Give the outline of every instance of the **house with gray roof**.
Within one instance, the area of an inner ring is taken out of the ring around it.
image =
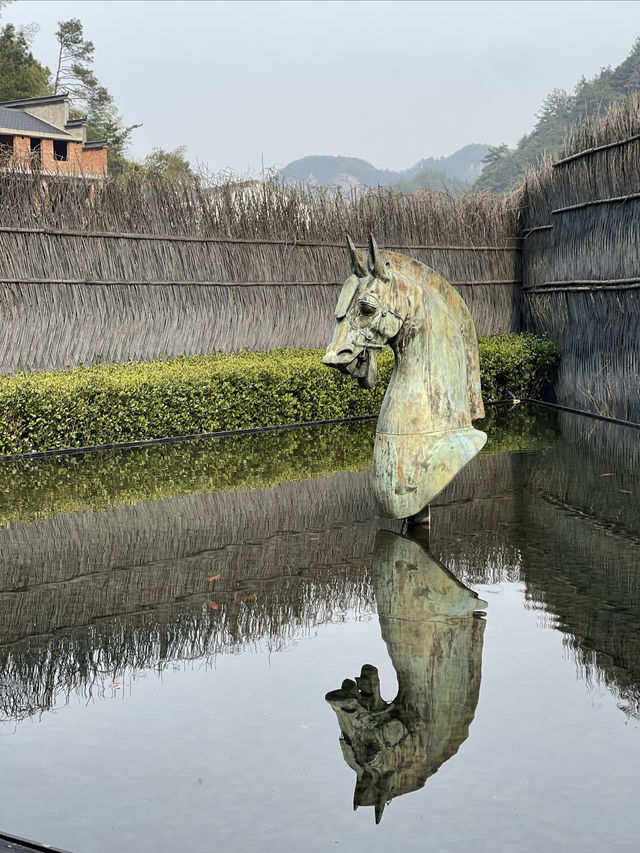
[[[87,121],[82,118],[69,118],[69,96],[64,93],[36,98],[0,102],[0,167],[5,168],[36,168],[48,174],[85,175],[93,177],[107,175],[107,147],[104,141],[87,142],[86,135]]]

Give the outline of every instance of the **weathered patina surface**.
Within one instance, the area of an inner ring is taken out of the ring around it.
[[[382,635],[398,678],[398,694],[392,702],[385,702],[381,697],[377,668],[371,665],[364,666],[359,677],[343,681],[341,688],[327,693],[326,698],[336,713],[342,736],[341,745],[345,761],[357,774],[353,806],[374,806],[376,822],[380,821],[385,803],[393,798],[418,789],[456,752],[467,737],[479,696],[483,639],[485,621],[476,617],[488,605],[436,561],[418,536],[403,536],[387,531],[377,533],[373,567],[373,579]]]
[[[390,518],[415,518],[486,443],[486,435],[472,427],[471,419],[483,417],[477,338],[470,312],[457,292],[434,269],[399,253],[381,251],[371,236],[368,255],[355,247],[349,238],[352,274],[345,282],[335,312],[337,325],[322,363],[353,375],[363,387],[373,387],[377,378],[376,355],[387,343],[395,353],[395,367],[379,415],[374,452],[374,488],[383,513]]]

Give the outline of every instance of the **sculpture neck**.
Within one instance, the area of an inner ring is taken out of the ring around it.
[[[416,326],[414,333],[406,336],[392,345],[395,359],[392,375],[382,404],[377,426],[377,432],[393,434],[410,434],[431,431],[429,414],[431,394],[431,385],[428,367],[428,359],[426,330],[421,324]]]
[[[407,435],[460,429],[471,425],[466,378],[466,362],[459,329],[440,300],[425,293],[418,303],[412,316],[408,318],[394,341],[390,341],[395,357],[393,373],[383,401],[378,421],[377,433]]]

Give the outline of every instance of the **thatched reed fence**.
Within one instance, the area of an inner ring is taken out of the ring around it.
[[[640,99],[634,96],[599,120],[581,125],[569,134],[559,159],[526,176],[523,264],[525,323],[533,331],[546,333],[561,346],[561,362],[555,386],[556,399],[563,404],[640,422],[640,144]]]
[[[371,230],[383,246],[412,254],[442,272],[458,288],[472,310],[479,333],[520,328],[519,284],[521,279],[517,204],[485,196],[448,197],[441,194],[403,195],[380,189],[352,199],[331,191],[266,183],[211,187],[144,180],[71,181],[6,172],[0,176],[0,311],[5,332],[0,341],[0,373],[26,368],[56,368],[101,360],[111,362],[246,348],[264,350],[280,346],[325,346],[331,334],[335,303],[340,286],[348,274],[345,233],[364,246]]]
[[[344,240],[347,232],[363,247],[371,230],[381,246],[411,254],[441,272],[458,289],[470,308],[479,334],[524,328],[548,335],[561,346],[561,363],[553,391],[559,403],[640,422],[640,301],[640,99],[635,95],[600,119],[575,127],[556,161],[528,174],[523,190],[506,197],[468,194],[454,197],[426,190],[412,196],[379,188],[358,196],[271,181],[207,185],[203,182],[172,183],[157,179],[72,180],[13,172],[0,174],[0,314],[4,333],[0,338],[0,374],[27,368],[57,368],[100,360],[112,362],[247,348],[263,350],[281,346],[324,346],[331,334],[336,296],[348,272]]]

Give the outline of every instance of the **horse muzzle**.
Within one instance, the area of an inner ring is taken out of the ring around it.
[[[356,361],[363,351],[363,347],[358,347],[351,345],[344,345],[337,349],[330,347],[327,350],[322,360],[322,364],[339,369],[344,372],[352,372],[348,370],[350,365]]]
[[[375,354],[363,347],[345,346],[339,350],[329,349],[322,360],[323,364],[337,369],[354,377],[362,387],[371,388],[375,385],[377,374],[377,364]]]

